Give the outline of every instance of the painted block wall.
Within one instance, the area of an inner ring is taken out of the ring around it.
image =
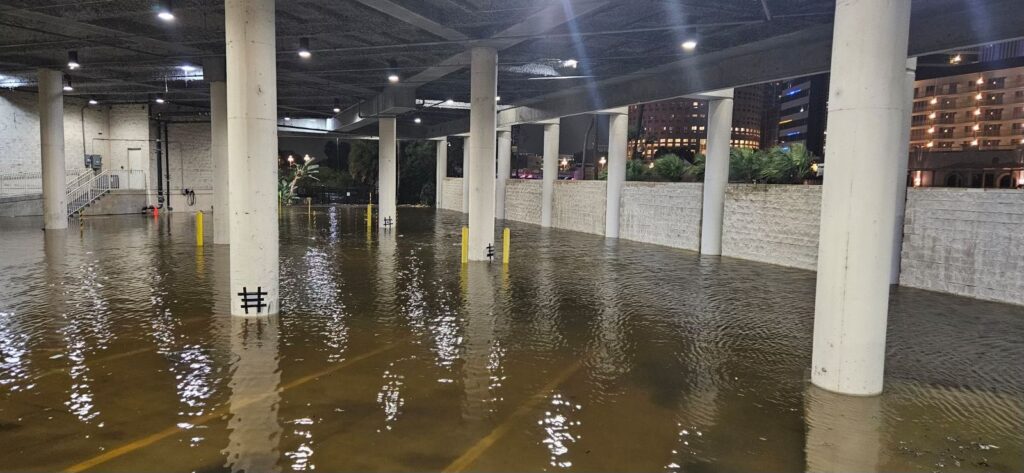
[[[620,238],[695,251],[699,251],[703,183],[678,183],[626,182],[623,187],[620,204]]]
[[[726,191],[722,249],[722,255],[809,270],[816,270],[820,218],[821,186],[801,185],[776,185],[730,184]]]
[[[568,181],[555,181],[552,203],[552,226],[556,228],[594,234],[603,235],[605,230],[607,183],[603,181]]]
[[[463,197],[463,189],[462,178],[454,177],[445,177],[442,185],[443,199],[443,208],[449,210],[462,211]]]
[[[213,203],[213,166],[211,154],[211,125],[207,123],[177,123],[168,125],[168,138],[171,204],[174,211],[212,211]],[[193,189],[196,195],[195,204],[190,207],[181,192],[183,188]]]
[[[5,173],[34,172],[41,172],[41,162],[40,135],[38,113],[38,99],[37,94],[19,91],[1,91],[0,96],[0,170]],[[67,98],[64,105],[65,164],[67,169],[84,169],[84,154],[103,154],[107,151],[103,139],[109,135],[109,107],[91,107],[83,100]]]
[[[1024,192],[1016,190],[991,190],[948,188],[910,188],[908,194],[904,232],[904,243],[901,254],[901,285],[983,299],[1024,305]]]
[[[542,190],[542,181],[529,179],[511,179],[506,181],[506,219],[539,225],[541,220]]]

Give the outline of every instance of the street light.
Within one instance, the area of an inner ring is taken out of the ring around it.
[[[294,165],[295,160],[294,157],[295,156],[289,155],[287,159],[289,165]]]
[[[305,154],[303,158],[304,162],[307,163],[312,160],[311,156],[309,154]]]

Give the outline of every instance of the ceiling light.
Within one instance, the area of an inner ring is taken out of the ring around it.
[[[937,113],[933,112],[927,116],[929,117],[927,118],[931,119],[935,119],[936,118],[936,114]]]
[[[419,124],[422,122],[421,118],[417,117],[415,118],[414,119],[414,123]]]
[[[957,64],[961,62],[962,60],[962,58],[960,54],[957,54],[950,59],[950,63],[955,64]]]
[[[984,83],[984,79],[980,77],[976,80],[976,84],[978,84],[980,85]]]
[[[971,146],[977,146],[979,143],[980,142],[976,139],[975,139],[970,142]]]
[[[938,99],[936,98],[932,98],[929,103],[933,105],[937,104],[938,103]]]
[[[445,102],[445,104],[450,105],[454,104],[454,100],[450,98],[448,98]]]
[[[67,92],[74,91],[73,86],[69,77],[65,77],[64,85],[63,86],[63,90]]]
[[[88,101],[89,105],[97,105],[99,103],[98,101],[94,99],[91,99]]]
[[[974,115],[981,115],[982,112],[981,109],[978,109],[974,111]]]
[[[692,28],[688,28],[688,29],[684,31],[684,40],[681,45],[682,49],[686,51],[691,51],[695,50],[698,44],[697,38],[696,29]]]
[[[77,51],[68,51],[68,68],[71,70],[77,70],[80,66],[78,59]]]
[[[981,100],[983,99],[983,95],[982,93],[978,93],[975,97],[975,99],[980,101]]]
[[[175,15],[173,13],[170,0],[165,0],[160,2],[157,15],[161,20],[168,22],[175,20]]]
[[[333,112],[336,113],[340,113],[341,110],[340,105],[340,100],[336,98],[334,99],[334,103]]]
[[[155,102],[158,104],[164,104],[165,102],[164,98],[160,97],[162,96],[158,96],[155,98]]]
[[[568,59],[562,62],[563,67],[572,68],[576,69],[578,65],[578,61],[574,59]]]
[[[697,46],[697,41],[695,40],[690,39],[685,41],[681,44],[681,47],[685,50],[690,51],[694,50]]]
[[[973,131],[978,131],[980,128],[981,127],[977,124],[976,124],[972,126]]]
[[[298,54],[301,58],[306,59],[311,58],[311,53],[309,49],[310,42],[308,37],[303,37],[299,39],[299,45]]]
[[[191,65],[185,64],[187,65],[182,65],[178,67],[183,71],[187,73],[192,72],[196,70],[196,67]]]
[[[389,66],[388,77],[388,81],[391,83],[396,83],[400,81],[400,78],[397,71],[398,67],[397,61],[394,59],[390,59],[388,62]]]
[[[288,115],[285,115],[284,120],[286,121],[290,121],[291,119],[292,118]]]

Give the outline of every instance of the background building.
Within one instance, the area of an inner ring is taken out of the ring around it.
[[[787,82],[778,99],[778,144],[788,144],[801,143],[816,156],[824,156],[825,134],[827,119],[828,73],[795,79]]]

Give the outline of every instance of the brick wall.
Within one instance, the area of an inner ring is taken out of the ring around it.
[[[607,192],[606,181],[555,181],[552,203],[552,226],[557,228],[588,233],[603,235],[605,231],[606,204]]]
[[[452,177],[445,177],[442,184],[443,200],[443,208],[449,210],[462,211],[463,199],[463,187],[462,178]]]
[[[0,95],[0,168],[4,173],[41,172],[41,155],[38,110],[38,96],[34,93],[15,91],[2,91]],[[65,161],[67,169],[82,169],[84,165],[84,154],[102,154],[106,157],[106,142],[101,140],[108,136],[108,107],[88,107],[85,100],[65,99],[64,114]]]
[[[1024,192],[1013,190],[997,190],[934,188],[909,189],[904,230],[904,243],[901,255],[901,285],[962,295],[982,299],[1020,304],[1024,304]]]
[[[620,205],[620,238],[625,239],[697,251],[699,247],[702,212],[702,193],[703,185],[699,183],[672,183],[626,182],[623,187]]]
[[[542,186],[542,180],[512,179],[506,181],[506,219],[539,225],[541,220]]]
[[[174,210],[181,211],[213,210],[213,169],[211,153],[211,125],[207,123],[178,123],[168,125],[170,180],[171,203]],[[195,205],[189,206],[181,192],[182,188],[195,190],[196,200]]]
[[[723,256],[727,256],[816,271],[816,265],[820,216],[821,186],[799,185],[766,185],[732,184],[727,187],[723,225],[722,248]]]

